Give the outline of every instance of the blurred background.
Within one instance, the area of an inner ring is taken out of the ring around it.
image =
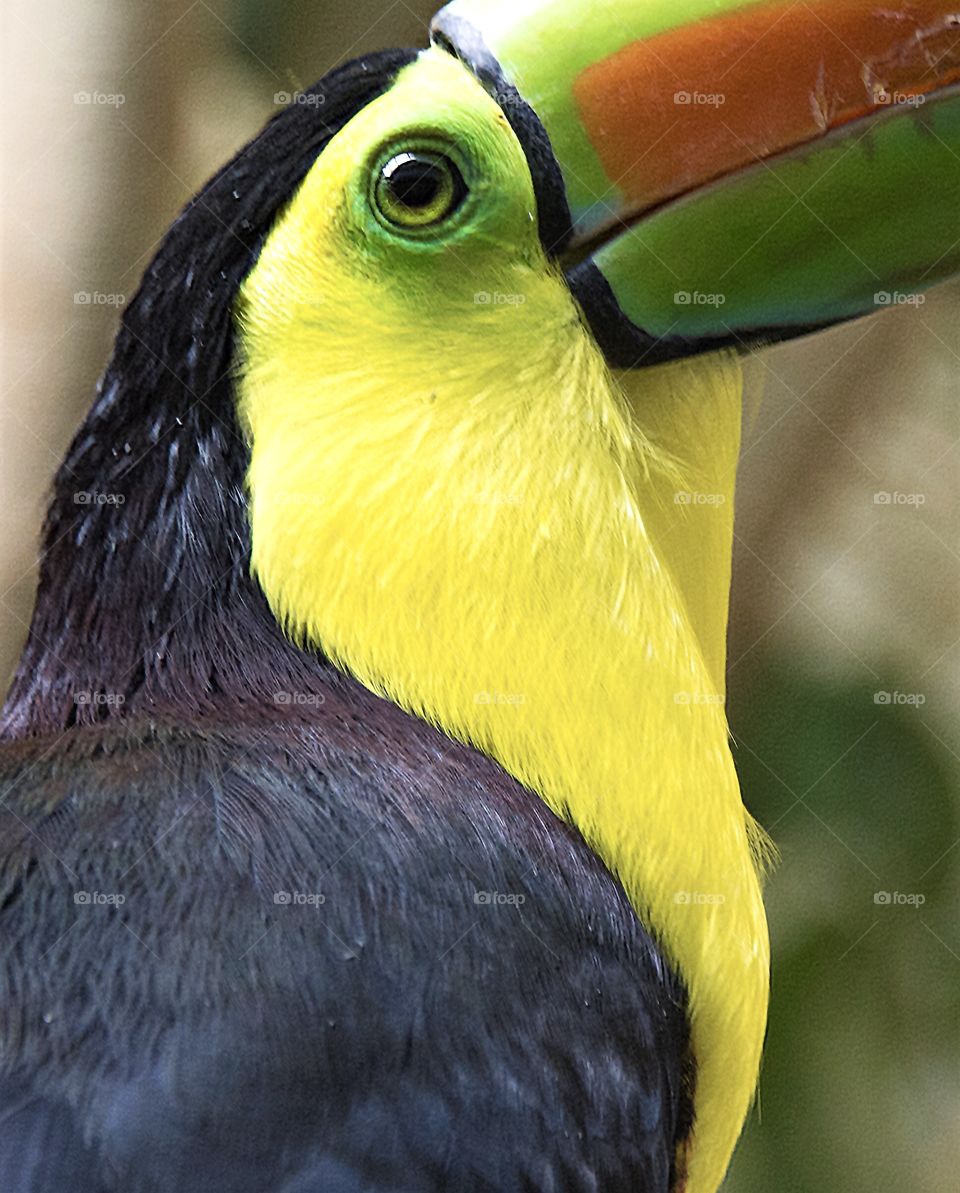
[[[946,287],[925,301],[755,358],[750,364],[751,415],[745,431],[730,638],[730,717],[747,804],[776,840],[783,857],[767,893],[774,948],[774,992],[760,1100],[738,1151],[728,1188],[736,1193],[898,1193],[955,1187],[960,1164],[960,737],[956,714],[960,679],[960,287]],[[4,689],[25,635],[32,603],[36,546],[48,485],[108,355],[120,311],[174,213],[208,176],[278,108],[276,96],[303,88],[341,60],[384,46],[424,44],[431,3],[277,0],[3,0],[3,136],[0,171],[3,356],[0,395],[0,675]]]

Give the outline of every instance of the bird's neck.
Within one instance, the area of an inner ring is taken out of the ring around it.
[[[285,642],[249,575],[249,529],[243,489],[247,450],[236,421],[233,381],[233,299],[278,214],[332,136],[415,59],[416,51],[386,51],[345,66],[324,82],[323,104],[295,104],[216,174],[172,225],[124,312],[112,359],[95,402],[60,470],[45,528],[38,594],[29,637],[0,719],[0,735],[37,734],[138,712],[193,716],[200,710],[251,709],[277,689],[306,688],[328,681],[331,669]]]
[[[135,343],[125,328],[96,403],[61,467],[44,531],[38,592],[28,639],[0,717],[0,738],[61,733],[66,728],[144,717],[192,722],[205,715],[231,722],[259,713],[268,719],[277,692],[323,693],[335,672],[323,659],[302,651],[283,636],[249,571],[250,528],[243,483],[248,451],[238,428],[228,371],[210,360],[211,382],[197,401],[198,387],[184,385],[164,362],[153,366],[155,389],[148,387],[150,357],[139,342],[147,330],[139,328]]]
[[[344,380],[290,392],[296,370],[273,358],[268,372],[249,371],[242,404],[253,442],[251,477],[254,567],[272,608],[293,635],[319,648],[368,687],[487,753],[574,824],[622,882],[643,920],[655,930],[689,986],[697,1076],[697,1139],[691,1151],[689,1191],[699,1193],[719,1181],[751,1098],[757,1073],[767,998],[767,940],[755,860],[754,828],[744,810],[728,745],[723,699],[724,651],[740,409],[739,375],[731,368],[679,368],[615,382],[585,348],[561,372],[570,380],[548,395],[525,392],[522,377],[508,394],[483,392],[483,379],[470,378],[474,398],[418,391],[416,377],[394,379],[391,395]],[[277,417],[277,408],[298,411],[296,420]],[[311,445],[323,444],[322,469]]]

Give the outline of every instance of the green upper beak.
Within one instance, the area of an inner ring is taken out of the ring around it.
[[[713,348],[782,339],[900,302],[960,271],[960,5],[942,0],[672,0],[455,0],[433,20],[433,38],[463,59],[498,99],[526,148],[537,188],[543,242],[564,264],[571,285],[612,365],[648,364]]]

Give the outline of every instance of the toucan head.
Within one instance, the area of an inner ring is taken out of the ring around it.
[[[721,1180],[756,1085],[768,990],[768,947],[756,865],[758,836],[740,800],[723,709],[724,652],[740,410],[739,352],[869,313],[894,292],[913,292],[960,271],[960,14],[944,0],[753,0],[457,0],[434,19],[432,48],[347,66],[302,95],[205,188],[174,226],[128,310],[96,404],[61,472],[32,634],[7,715],[13,725],[34,725],[54,692],[129,684],[127,708],[205,706],[235,691],[250,705],[287,663],[279,628],[301,647],[296,674],[309,684],[311,658],[331,660],[366,686],[490,755],[577,827],[618,878],[687,985],[696,1081],[694,1128],[676,1168],[689,1193],[711,1193]],[[75,505],[77,489],[123,492],[124,503]]]
[[[716,393],[738,385],[737,354],[879,310],[960,271],[960,14],[944,0],[880,7],[865,0],[666,3],[650,0],[516,2],[456,0],[433,20],[433,45],[332,137],[283,212],[239,295],[241,415],[255,454],[250,478],[257,570],[287,624],[339,652],[339,632],[329,623],[334,593],[313,586],[314,563],[355,549],[371,526],[383,534],[382,550],[368,557],[369,575],[398,574],[397,544],[409,544],[413,574],[442,532],[447,550],[479,557],[494,550],[498,530],[563,493],[584,501],[575,522],[614,525],[605,501],[624,514],[636,475],[654,488],[641,503],[648,527],[665,520],[666,552],[716,683],[722,683],[726,549],[706,527],[727,533],[736,412],[698,397],[708,375]],[[684,508],[713,494],[692,545]],[[528,533],[556,534],[532,511]],[[576,453],[596,452],[601,479]],[[403,519],[414,507],[421,511],[413,535]],[[323,106],[323,88],[301,99]]]

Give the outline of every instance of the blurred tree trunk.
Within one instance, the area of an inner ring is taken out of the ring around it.
[[[137,277],[134,264],[159,229],[176,190],[161,162],[172,159],[174,105],[157,99],[170,91],[172,62],[149,49],[163,31],[166,14],[161,6],[117,0],[79,0],[68,8],[61,0],[13,0],[4,11],[4,138],[1,152],[4,217],[2,229],[3,343],[0,486],[0,678],[10,675],[31,614],[38,533],[52,477],[90,397],[110,349],[123,297],[129,296]],[[138,137],[152,147],[147,154]]]

